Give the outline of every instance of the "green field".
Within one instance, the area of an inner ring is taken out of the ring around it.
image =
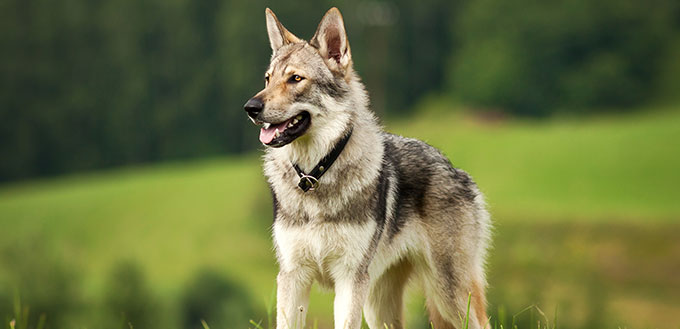
[[[631,328],[678,328],[680,324],[680,239],[680,191],[680,111],[662,109],[636,114],[577,119],[562,118],[545,121],[487,119],[444,110],[442,105],[429,103],[419,116],[387,122],[387,130],[424,140],[442,150],[456,166],[470,172],[486,194],[496,226],[495,244],[489,264],[490,300],[493,317],[500,306],[508,316],[535,302],[551,316],[557,306],[560,322],[570,328],[597,328],[623,326]],[[39,275],[34,272],[52,269],[43,264],[58,263],[76,278],[73,284],[78,305],[97,303],[108,288],[111,271],[122,262],[136,263],[165,315],[164,327],[176,328],[176,299],[194,275],[203,268],[213,269],[246,289],[254,306],[262,310],[273,290],[276,270],[270,239],[271,204],[257,152],[244,157],[231,157],[113,170],[4,185],[0,189],[0,298],[12,300],[12,296],[51,280],[49,274]],[[310,317],[324,327],[330,322],[330,296],[314,294]],[[62,322],[87,327],[82,321],[93,321],[81,308]],[[420,299],[417,295],[408,312],[414,324],[422,323]],[[261,311],[251,317],[263,317]]]

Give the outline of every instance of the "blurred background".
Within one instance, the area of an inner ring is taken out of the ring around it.
[[[455,165],[471,173],[486,194],[495,224],[494,246],[488,263],[491,322],[510,326],[513,319],[522,329],[554,321],[561,328],[680,328],[680,202],[680,2],[673,0],[528,0],[316,1],[152,0],[2,0],[0,4],[0,317],[3,327],[16,318],[16,328],[202,328],[201,318],[212,328],[249,328],[251,319],[267,328],[277,270],[270,240],[271,200],[261,169],[258,129],[247,121],[241,105],[261,88],[270,53],[263,8],[270,6],[289,30],[308,40],[324,12],[337,5],[344,15],[356,68],[371,94],[372,105],[389,131],[422,139],[443,150]],[[314,289],[308,323],[327,329],[332,325],[332,295]],[[422,297],[415,289],[406,311],[411,328],[428,328]]]

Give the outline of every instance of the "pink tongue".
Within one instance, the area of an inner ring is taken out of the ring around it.
[[[264,144],[269,144],[274,138],[275,133],[277,128],[278,128],[279,132],[283,132],[287,124],[287,122],[285,122],[278,125],[273,125],[268,128],[269,129],[261,128],[261,129],[259,137],[260,141]]]

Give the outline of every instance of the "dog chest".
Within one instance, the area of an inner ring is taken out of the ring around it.
[[[357,268],[361,262],[365,260],[365,256],[371,244],[376,227],[376,223],[372,221],[367,221],[362,223],[313,223],[291,226],[278,223],[274,224],[274,239],[281,269],[285,271],[304,270],[312,271],[321,276],[330,275],[333,280],[340,275],[347,274]]]

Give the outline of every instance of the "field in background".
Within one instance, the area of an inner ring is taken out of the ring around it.
[[[624,326],[631,328],[674,328],[680,325],[676,315],[680,313],[680,262],[680,206],[678,189],[680,161],[680,111],[659,111],[636,115],[543,121],[506,120],[498,117],[473,117],[444,110],[440,103],[425,104],[419,115],[387,124],[388,131],[419,138],[442,149],[455,165],[471,173],[486,194],[496,224],[495,243],[489,263],[489,295],[493,317],[500,306],[508,316],[535,302],[551,316],[557,306],[559,323],[568,328],[598,328]],[[75,307],[63,309],[62,323],[79,324],[96,319],[77,305],[102,303],[101,296],[111,292],[111,273],[123,262],[137,265],[161,313],[167,314],[163,328],[181,327],[179,298],[196,274],[207,267],[243,287],[256,310],[251,318],[260,318],[274,286],[276,268],[270,241],[271,203],[257,154],[238,158],[226,158],[116,170],[0,186],[0,306],[15,293],[15,284],[28,291],[50,281],[53,276],[37,272],[61,268],[75,278],[72,287]],[[323,328],[330,322],[331,304],[329,295],[313,294],[310,319],[318,319]],[[419,298],[408,307],[412,323],[423,323]]]

